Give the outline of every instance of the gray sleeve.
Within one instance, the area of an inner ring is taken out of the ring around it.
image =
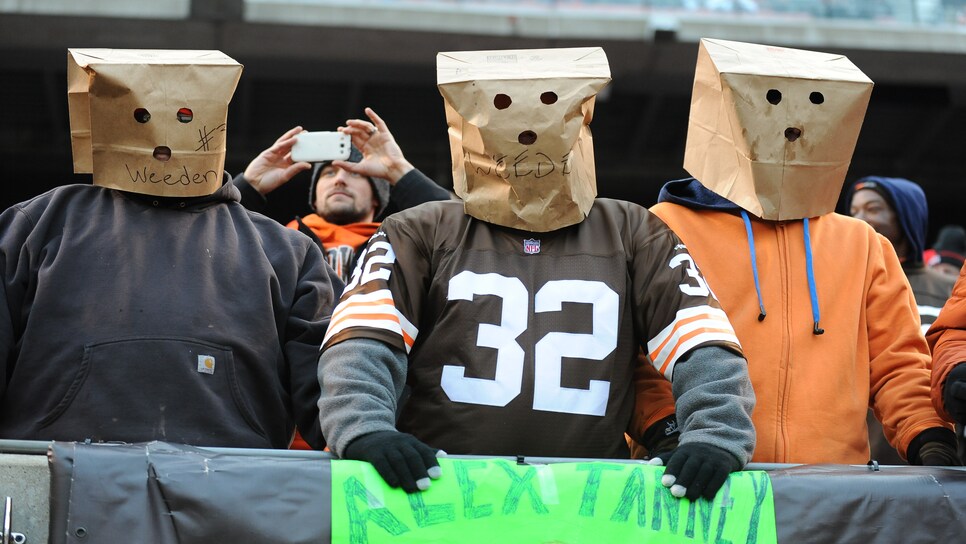
[[[321,388],[319,403],[319,414],[322,431],[332,452],[341,457],[346,446],[357,437],[377,431],[395,430],[396,408],[406,382],[408,359],[404,353],[376,340],[365,338],[352,338],[328,347],[319,357],[318,376]]]
[[[756,437],[751,417],[755,399],[745,359],[731,351],[717,346],[708,346],[695,349],[675,365],[672,383],[673,393],[676,400],[676,413],[681,432],[680,444],[703,442],[719,447],[733,454],[743,468],[748,462],[754,450]]]

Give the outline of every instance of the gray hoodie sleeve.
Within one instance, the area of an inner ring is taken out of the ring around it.
[[[357,437],[377,431],[395,430],[395,424],[397,404],[406,382],[408,359],[404,353],[376,340],[364,338],[353,338],[328,347],[320,356],[318,370],[321,394],[318,404],[322,431],[332,452],[341,457],[347,445]]]
[[[756,436],[751,417],[755,399],[745,359],[731,351],[717,346],[695,348],[675,366],[672,384],[673,392],[676,402],[676,413],[681,432],[680,444],[702,442],[716,446],[733,454],[742,467],[748,463],[754,451]]]

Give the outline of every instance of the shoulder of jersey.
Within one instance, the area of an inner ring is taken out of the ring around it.
[[[595,198],[594,207],[599,207],[604,210],[612,210],[614,211],[623,210],[623,213],[639,213],[642,211],[646,212],[647,210],[642,206],[636,203],[624,200],[600,197],[596,199]]]
[[[611,217],[615,221],[625,219],[633,223],[642,222],[657,222],[653,225],[656,227],[664,224],[656,216],[643,206],[633,202],[622,200],[606,198],[597,198],[593,207],[591,213],[597,213]]]
[[[465,215],[462,201],[449,200],[451,201],[430,201],[395,213],[383,220],[383,224],[392,223],[427,223],[436,224],[449,218],[460,219]]]

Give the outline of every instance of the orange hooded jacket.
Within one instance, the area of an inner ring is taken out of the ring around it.
[[[953,421],[943,405],[942,390],[948,374],[955,366],[966,361],[966,282],[964,272],[966,268],[964,266],[954,287],[952,295],[943,307],[939,315],[928,331],[927,337],[933,356],[931,391],[933,405],[939,414],[947,420]]]
[[[904,457],[911,441],[924,429],[949,426],[936,413],[929,400],[929,351],[920,328],[914,297],[891,244],[862,221],[832,213],[811,219],[808,224],[814,279],[808,280],[804,221],[766,221],[750,218],[753,242],[748,237],[742,215],[711,209],[696,209],[665,201],[650,208],[681,237],[733,324],[745,354],[758,403],[752,415],[758,439],[752,462],[865,464],[870,458],[866,413],[870,405],[883,425],[886,438]],[[766,315],[762,321],[751,257],[751,243],[755,249],[761,300]],[[821,334],[817,334],[809,286],[815,286]],[[662,408],[653,406],[638,408],[649,412]],[[638,419],[648,419],[647,413],[638,413]]]

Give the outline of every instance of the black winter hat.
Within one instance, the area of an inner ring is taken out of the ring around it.
[[[929,263],[930,265],[940,263],[949,264],[961,268],[966,260],[966,229],[959,225],[946,225],[941,228],[933,247],[936,253]]]
[[[368,177],[369,181],[372,186],[374,194],[378,200],[379,204],[375,210],[374,217],[378,218],[389,202],[390,186],[389,182],[380,178],[376,178]],[[317,183],[323,169],[332,163],[332,161],[317,162],[313,164],[309,189],[309,207],[314,210]],[[363,154],[356,146],[351,145],[350,155],[346,161],[349,162],[360,163],[363,159]]]
[[[938,251],[950,251],[962,255],[966,255],[966,229],[958,225],[945,225],[939,231],[934,247]]]

